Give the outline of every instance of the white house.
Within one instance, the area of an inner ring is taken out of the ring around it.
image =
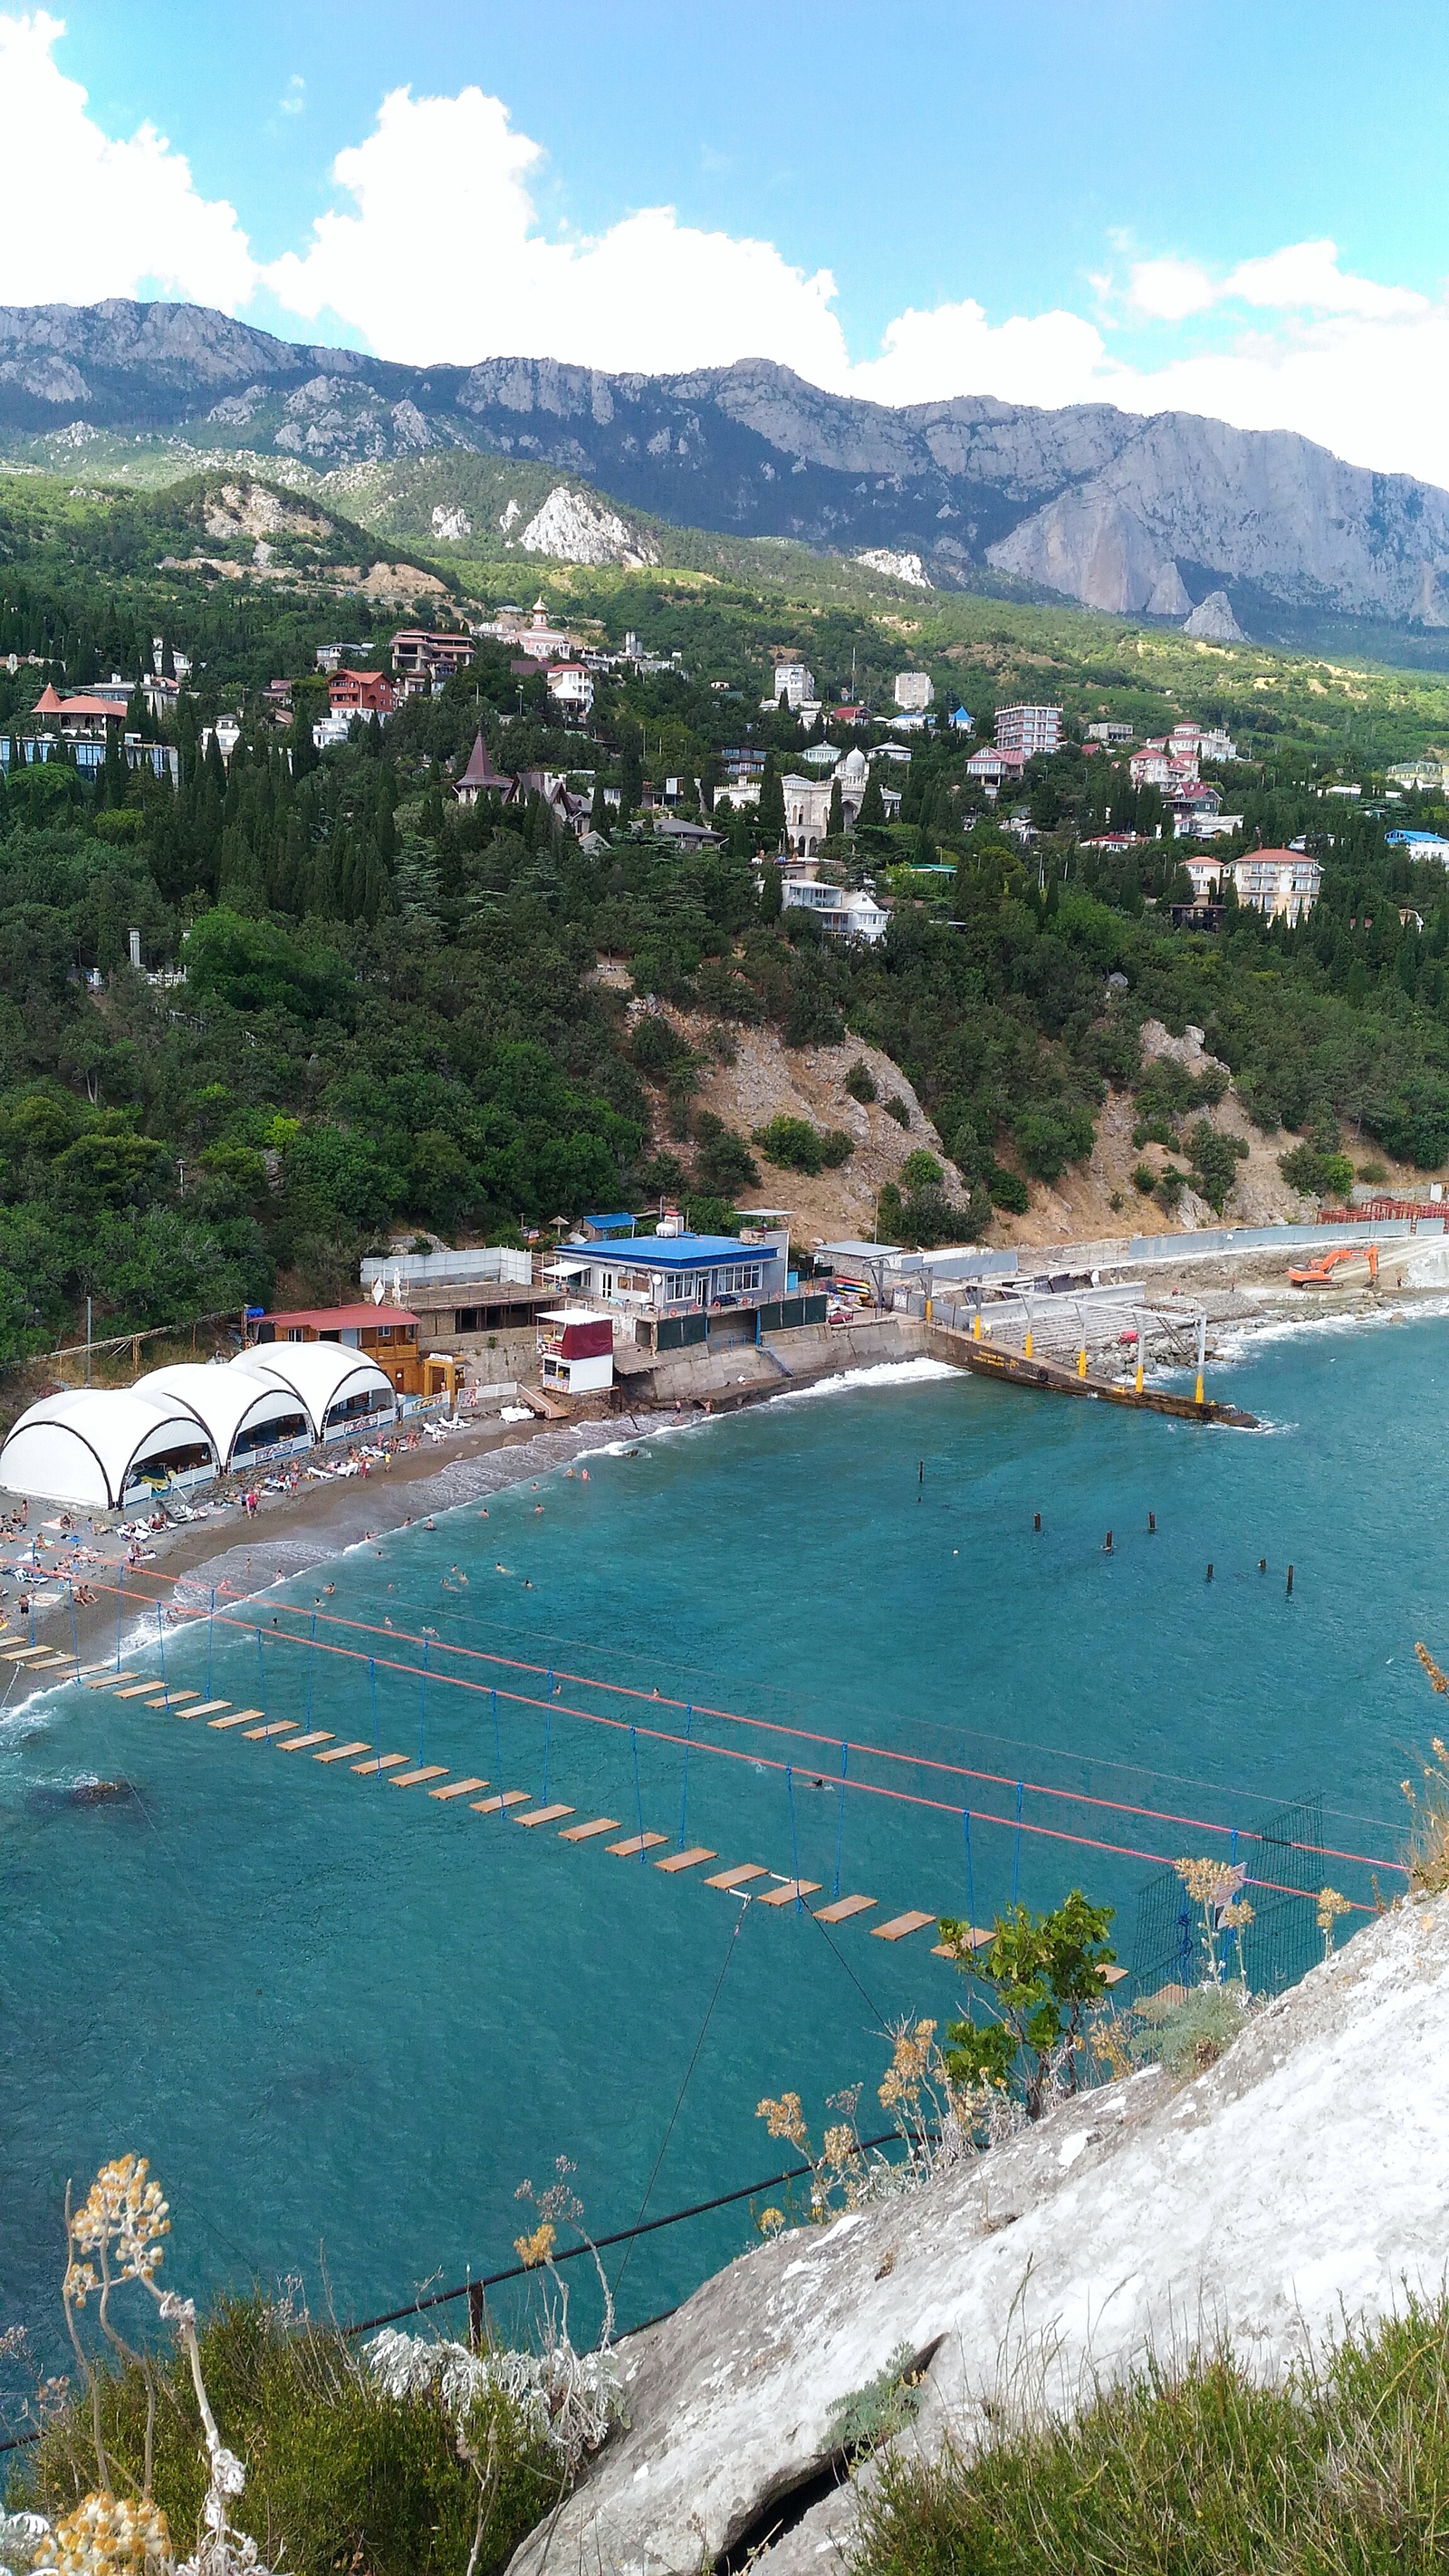
[[[1187,858],[1183,863],[1191,881],[1196,902],[1213,899],[1219,887],[1231,878],[1240,904],[1251,905],[1273,919],[1282,918],[1294,925],[1312,909],[1321,889],[1322,871],[1318,862],[1303,852],[1283,848],[1260,849],[1234,862]]]
[[[587,1307],[565,1306],[540,1313],[538,1349],[542,1388],[571,1395],[607,1391],[613,1384],[613,1321]]]
[[[846,889],[820,881],[813,867],[786,867],[782,888],[782,907],[810,911],[832,935],[876,944],[885,934],[889,917],[870,890]]]
[[[551,666],[546,673],[548,694],[564,713],[584,717],[592,711],[594,700],[594,682],[585,666],[578,662],[565,662]]]

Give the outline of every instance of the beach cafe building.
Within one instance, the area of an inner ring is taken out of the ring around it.
[[[427,1398],[442,1395],[455,1399],[459,1364],[453,1354],[420,1354],[419,1346],[420,1317],[414,1312],[374,1300],[327,1309],[280,1311],[257,1319],[255,1340],[260,1348],[331,1343],[348,1350],[365,1352],[386,1376],[395,1395]]]
[[[593,1226],[596,1239],[565,1242],[543,1274],[565,1286],[571,1295],[590,1299],[623,1317],[638,1348],[657,1353],[702,1344],[758,1343],[762,1334],[827,1320],[825,1296],[800,1297],[797,1276],[790,1270],[788,1228],[743,1232],[739,1238],[674,1231],[668,1218],[652,1236],[605,1236],[602,1219],[585,1220],[581,1236]]]

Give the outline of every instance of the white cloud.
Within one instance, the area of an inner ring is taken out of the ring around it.
[[[0,302],[89,302],[148,289],[233,309],[253,292],[255,268],[233,207],[197,193],[188,162],[147,122],[128,140],[111,140],[87,113],[87,92],[58,71],[52,49],[65,32],[64,22],[41,10],[0,18],[0,99],[4,113],[5,213],[0,229]]]
[[[304,112],[306,101],[306,84],[303,75],[293,73],[289,80],[285,91],[278,103],[279,112],[288,116],[297,116]]]
[[[756,354],[779,358],[815,381],[835,381],[849,366],[828,270],[808,275],[786,262],[772,244],[684,226],[669,207],[639,210],[592,239],[551,243],[540,230],[528,182],[544,157],[540,146],[512,127],[505,104],[471,85],[453,98],[388,94],[368,140],[339,154],[332,174],[354,209],[322,215],[304,254],[287,253],[262,274],[286,309],[310,320],[328,309],[341,315],[387,355],[420,363],[545,354],[614,370],[678,370]]]
[[[385,97],[371,135],[338,156],[333,174],[349,205],[321,217],[304,249],[258,267],[232,205],[200,195],[186,159],[147,123],[128,139],[109,138],[89,112],[85,90],[54,64],[63,23],[39,10],[0,16],[0,97],[5,111],[6,221],[0,228],[0,303],[76,302],[159,291],[238,311],[265,285],[299,321],[337,316],[383,355],[423,363],[530,354],[617,370],[668,371],[756,356],[779,360],[818,385],[896,404],[975,394],[1046,406],[1107,400],[1134,411],[1187,408],[1249,428],[1295,428],[1355,462],[1449,483],[1449,304],[1345,271],[1331,239],[1289,244],[1218,274],[1184,256],[1137,257],[1126,238],[1108,245],[1128,266],[1125,293],[1092,279],[1103,320],[1061,308],[993,323],[975,299],[896,315],[874,355],[851,360],[830,271],[795,267],[770,243],[684,225],[670,207],[637,209],[592,238],[548,239],[532,197],[544,151],[512,125],[504,103],[471,86],[452,98],[415,98],[405,89]],[[1170,335],[1211,312],[1218,345],[1135,365],[1121,354],[1120,325],[1148,322]],[[306,91],[294,75],[278,107],[299,111]]]
[[[1130,303],[1135,312],[1147,318],[1178,322],[1211,306],[1220,292],[1209,275],[1199,266],[1170,257],[1136,263],[1131,270]]]

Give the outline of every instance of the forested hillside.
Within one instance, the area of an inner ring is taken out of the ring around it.
[[[1159,725],[1184,712],[1227,717],[1247,758],[1224,778],[1248,844],[1309,834],[1327,869],[1318,914],[1293,933],[1230,910],[1219,938],[1172,933],[1159,906],[1178,878],[1170,841],[1111,857],[1081,847],[1103,820],[1155,829],[1156,795],[1078,747],[1029,768],[1023,796],[1035,837],[1017,838],[964,776],[970,741],[944,728],[915,737],[900,821],[887,828],[875,798],[829,853],[847,879],[869,874],[893,903],[888,938],[872,952],[834,947],[752,862],[779,837],[779,777],[805,746],[793,721],[757,708],[772,651],[795,645],[836,685],[900,659],[899,621],[714,584],[573,574],[564,613],[684,657],[681,671],[607,675],[587,737],[551,723],[542,679],[521,679],[491,641],[445,690],[317,757],[314,646],[341,631],[378,658],[396,617],[310,588],[160,569],[165,531],[119,516],[104,558],[106,503],[60,507],[22,487],[0,519],[0,653],[44,657],[0,672],[0,733],[15,735],[45,682],[140,670],[157,632],[198,665],[176,713],[180,790],[111,759],[94,787],[65,762],[10,772],[0,796],[0,1359],[54,1346],[93,1296],[98,1334],[348,1286],[361,1248],[400,1224],[477,1237],[683,1188],[707,1223],[781,1184],[765,1156],[810,1153],[809,1141],[735,1137],[692,1108],[703,1061],[662,1013],[630,1016],[629,991],[690,1009],[709,1052],[726,1057],[741,1024],[770,1021],[791,1046],[858,1035],[907,1071],[970,1189],[969,1207],[948,1204],[923,1160],[882,1218],[921,1242],[975,1233],[1086,1153],[1107,1085],[1136,1090],[1141,1135],[1172,1146],[1204,1196],[1231,1204],[1232,1166],[1203,1142],[1202,1092],[1138,1056],[1141,1020],[1197,1021],[1305,1185],[1341,1185],[1338,1148],[1370,1161],[1376,1145],[1429,1171],[1449,1157],[1449,907],[1443,870],[1385,846],[1390,824],[1444,825],[1442,801],[1382,802],[1380,763],[1449,730],[1424,681],[1340,672],[1365,797],[1328,801],[1317,791],[1346,767],[1343,730],[1312,667],[1275,657],[1270,693],[1240,656],[1145,666],[1129,631],[1082,618],[1074,665],[1069,613],[1014,610],[973,667],[977,725],[1021,686]],[[686,854],[656,838],[639,813],[646,781],[680,773],[712,800],[725,748],[751,739],[770,754],[759,814],[715,812],[722,846]],[[538,802],[459,810],[447,785],[481,725],[499,770],[558,769],[594,797],[591,855]],[[296,718],[277,729],[259,697],[268,677],[296,677]],[[243,716],[230,766],[201,733],[225,707]]]

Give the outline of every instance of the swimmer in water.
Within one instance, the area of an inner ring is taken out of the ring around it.
[[[529,1589],[533,1588],[530,1579],[525,1577],[522,1588]]]
[[[430,1514],[425,1520],[423,1524],[424,1528],[429,1531],[435,1530],[435,1523],[433,1518]]]
[[[589,1471],[585,1468],[580,1470],[580,1475],[581,1481],[589,1481]]]

